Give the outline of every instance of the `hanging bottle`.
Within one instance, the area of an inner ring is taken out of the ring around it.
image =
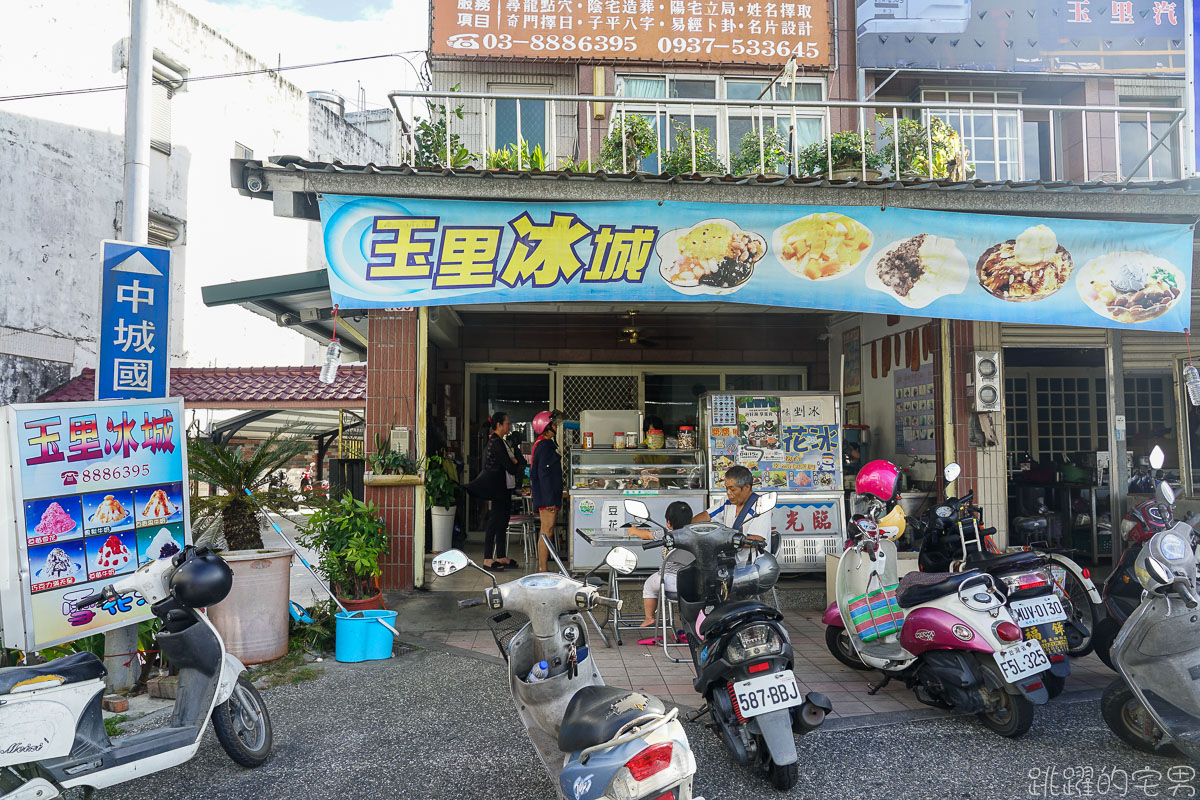
[[[334,383],[340,361],[342,349],[339,343],[335,340],[331,340],[327,346],[324,359],[319,376],[319,380],[323,383],[328,384]]]
[[[1190,401],[1193,406],[1200,406],[1200,372],[1195,365],[1189,363],[1184,369],[1185,382],[1188,396]]]

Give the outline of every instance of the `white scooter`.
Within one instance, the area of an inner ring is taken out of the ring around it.
[[[563,800],[691,800],[695,761],[676,709],[666,710],[660,699],[635,691],[606,686],[593,658],[589,656],[588,635],[582,614],[602,605],[620,610],[621,601],[601,596],[596,588],[564,574],[536,573],[499,585],[493,576],[456,549],[435,556],[432,569],[441,578],[471,566],[489,576],[493,583],[483,597],[462,601],[463,608],[486,602],[494,613],[488,620],[502,656],[507,662],[510,687],[519,717]],[[636,566],[636,554],[620,546],[610,551],[605,562],[618,573],[629,574]]]
[[[1200,763],[1200,613],[1200,582],[1197,575],[1197,544],[1194,530],[1185,523],[1155,533],[1138,557],[1136,572],[1144,590],[1142,602],[1122,627],[1113,646],[1112,659],[1120,675],[1102,694],[1101,707],[1103,719],[1118,737],[1139,750],[1170,756],[1179,753]]]
[[[232,571],[222,559],[207,548],[188,547],[172,558],[153,561],[77,605],[81,608],[129,601],[126,595],[140,594],[163,624],[156,641],[166,661],[179,668],[178,693],[170,719],[164,727],[109,739],[100,710],[106,672],[101,660],[91,653],[79,653],[36,666],[0,668],[0,800],[52,800],[69,788],[101,789],[184,763],[196,753],[210,715],[220,744],[236,763],[255,768],[267,759],[273,742],[269,715],[240,660],[225,652],[224,642],[205,614],[197,610],[223,600],[232,585]]]

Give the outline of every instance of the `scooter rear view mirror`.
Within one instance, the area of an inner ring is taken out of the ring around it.
[[[1162,449],[1157,444],[1150,453],[1149,460],[1150,465],[1153,469],[1157,470],[1162,468],[1165,461],[1165,455]]]
[[[943,476],[946,484],[952,483],[958,478],[961,473],[961,466],[956,462],[951,462],[944,467]]]
[[[469,562],[468,558],[461,550],[453,549],[435,556],[432,562],[432,567],[436,576],[443,577],[451,575],[461,570],[467,566]]]
[[[625,499],[624,504],[625,512],[640,520],[648,520],[651,516],[648,508],[644,502],[639,500]]]
[[[1171,585],[1174,581],[1173,575],[1167,567],[1155,558],[1147,558],[1145,562],[1145,567],[1151,578],[1159,585]]]
[[[614,547],[607,555],[604,562],[615,571],[622,575],[627,575],[633,572],[637,564],[637,557],[635,553],[629,549],[624,547]]]
[[[777,506],[777,493],[771,492],[759,497],[754,507],[755,515],[760,516],[769,512]]]
[[[1167,505],[1175,505],[1176,497],[1173,488],[1165,480],[1158,482],[1157,489],[1158,499],[1163,503]]]

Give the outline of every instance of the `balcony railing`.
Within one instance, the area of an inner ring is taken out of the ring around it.
[[[640,167],[657,175],[669,161],[678,173],[703,169],[706,122],[716,122],[710,137],[725,173],[753,174],[782,173],[801,176],[834,173],[839,157],[856,138],[859,150],[870,157],[857,159],[853,168],[864,181],[877,171],[891,177],[971,178],[971,166],[988,180],[1109,181],[1178,179],[1178,128],[1186,111],[1175,107],[871,101],[816,101],[662,98],[581,95],[513,94],[430,91],[395,91],[388,96],[395,111],[412,123],[400,142],[402,163],[431,166],[625,172],[632,161],[627,136],[620,136],[620,161],[611,150],[605,164],[598,160],[605,136],[635,114],[646,119],[657,136],[656,147]],[[734,128],[748,126],[758,140],[758,159],[735,156]],[[762,132],[774,127],[787,142],[778,159],[772,158]],[[946,129],[953,129],[952,158],[945,157]],[[1026,133],[1026,122],[1038,122],[1036,141]],[[1036,175],[1026,167],[1030,153],[1037,154]],[[802,142],[801,128],[820,132]],[[678,130],[682,132],[682,148],[676,147]]]

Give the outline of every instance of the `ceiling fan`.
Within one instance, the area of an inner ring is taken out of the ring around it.
[[[636,311],[627,311],[625,322],[618,339],[618,344],[626,344],[645,347],[657,347],[661,342],[671,340],[690,340],[691,336],[681,335],[659,335],[655,334],[645,335],[647,331],[639,326]]]

